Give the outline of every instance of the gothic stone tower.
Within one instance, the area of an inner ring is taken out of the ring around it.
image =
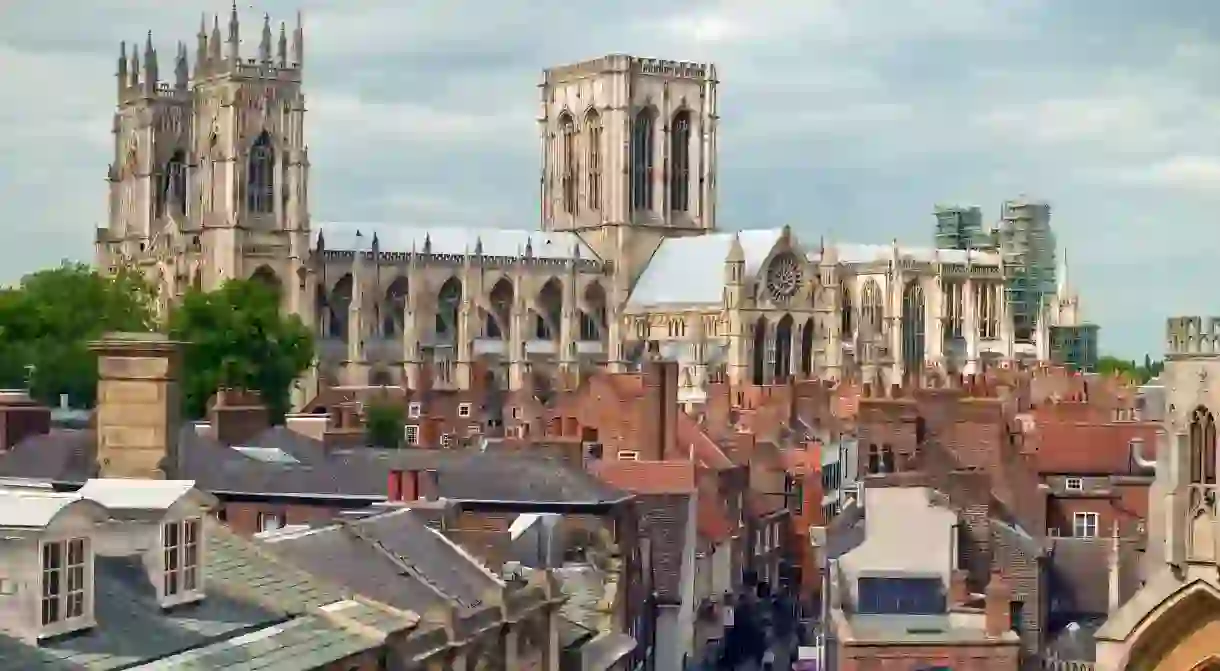
[[[544,71],[539,122],[542,143],[541,212],[543,231],[576,231],[604,259],[613,261],[626,286],[636,279],[664,236],[701,234],[715,229],[717,111],[716,74],[714,65],[633,57],[618,54]]]
[[[312,301],[306,296],[309,225],[307,188],[309,164],[304,139],[304,99],[301,90],[305,41],[299,17],[290,48],[286,25],[281,23],[277,40],[265,16],[255,58],[242,58],[239,20],[235,5],[228,19],[227,36],[222,38],[219,17],[201,22],[192,74],[185,44],[177,44],[173,84],[161,81],[151,33],[144,46],[143,67],[135,51],[128,60],[124,45],[118,64],[118,108],[114,117],[115,157],[108,174],[110,186],[109,225],[99,230],[96,243],[99,268],[113,272],[121,266],[140,268],[158,289],[162,310],[188,286],[211,290],[230,278],[258,277],[281,287],[285,311],[299,314],[309,324]]]

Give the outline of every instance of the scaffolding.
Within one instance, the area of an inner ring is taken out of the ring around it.
[[[936,247],[940,249],[969,249],[978,250],[994,248],[993,235],[984,230],[982,209],[976,206],[946,205],[936,205],[934,212],[937,221],[935,237]]]
[[[1001,220],[996,230],[999,249],[1009,279],[1006,293],[1013,317],[1015,336],[1018,341],[1031,341],[1039,312],[1047,297],[1055,294],[1057,286],[1056,240],[1050,224],[1051,207],[1047,202],[1022,199],[1005,201],[1001,208]]]

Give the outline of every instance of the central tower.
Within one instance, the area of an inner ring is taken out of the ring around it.
[[[544,231],[576,231],[605,259],[612,261],[634,278],[664,236],[701,234],[715,229],[716,195],[717,83],[714,65],[643,58],[615,54],[584,62],[548,69],[543,74],[539,123],[541,138],[541,224]]]
[[[715,66],[705,64],[612,55],[543,72],[540,126],[542,138],[542,221],[545,231],[580,231],[618,225],[659,228],[675,232],[701,232],[715,229],[717,107]]]

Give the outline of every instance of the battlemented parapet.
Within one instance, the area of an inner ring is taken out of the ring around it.
[[[1166,356],[1170,358],[1204,355],[1220,355],[1220,317],[1176,316],[1166,320]]]

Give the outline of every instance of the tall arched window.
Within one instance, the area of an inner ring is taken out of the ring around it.
[[[849,341],[853,336],[854,332],[854,308],[851,288],[847,283],[840,286],[839,296],[840,324],[840,337]]]
[[[160,179],[156,201],[156,212],[158,216],[168,213],[178,215],[185,214],[186,198],[186,176],[185,153],[181,150],[176,150],[165,166]]]
[[[652,208],[653,198],[653,114],[651,109],[644,109],[637,114],[633,122],[631,144],[631,182],[632,206],[634,210],[648,210]]]
[[[247,185],[247,207],[250,212],[267,214],[274,212],[274,188],[275,152],[269,132],[263,131],[252,145],[248,160]]]
[[[689,209],[691,119],[689,111],[682,110],[674,118],[671,126],[670,141],[671,166],[670,181],[669,206],[672,211],[683,212]]]
[[[562,198],[564,211],[569,214],[575,214],[577,210],[576,132],[575,124],[571,115],[564,113],[560,118],[562,177]]]
[[[602,139],[603,129],[600,116],[596,111],[590,111],[586,118],[587,142],[587,197],[588,209],[596,211],[602,208]]]
[[[1189,438],[1190,454],[1190,483],[1195,484],[1203,484],[1212,485],[1216,484],[1216,445],[1217,437],[1215,419],[1209,410],[1201,406],[1194,410],[1191,417]]]

